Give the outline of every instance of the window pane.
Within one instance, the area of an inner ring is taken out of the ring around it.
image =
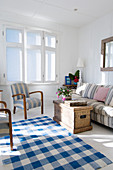
[[[45,46],[46,46],[54,48],[56,47],[56,38],[54,36],[46,35],[45,38]]]
[[[105,57],[105,67],[113,67],[113,42],[112,41],[107,43],[106,44]]]
[[[20,30],[12,29],[6,29],[6,40],[7,42],[18,43],[22,43],[22,32]]]
[[[45,80],[48,81],[55,81],[55,52],[50,51],[46,51],[46,63],[45,68],[46,66],[45,70],[46,72],[45,73],[46,75]]]
[[[8,81],[22,81],[22,50],[19,48],[15,48],[7,47],[6,50],[7,66],[7,77]]]
[[[28,82],[33,81],[41,81],[41,54],[40,50],[27,50],[27,73],[26,71],[27,77],[27,81],[30,81]]]
[[[37,33],[27,32],[27,45],[41,45],[41,37],[40,33]]]

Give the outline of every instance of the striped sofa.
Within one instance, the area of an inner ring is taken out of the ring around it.
[[[83,99],[88,102],[87,103],[87,104],[93,106],[93,110],[91,112],[91,119],[97,122],[107,126],[111,128],[113,128],[113,86],[105,86],[93,84],[85,83],[81,85],[82,86],[77,87],[76,94],[74,97],[74,98]],[[104,102],[93,99],[95,94],[97,91],[99,87],[104,87],[109,88],[109,90],[106,97]]]

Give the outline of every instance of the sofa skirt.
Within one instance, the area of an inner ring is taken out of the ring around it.
[[[106,126],[113,128],[113,117],[111,117],[104,115],[99,114],[92,111],[91,112],[91,120],[93,120]]]

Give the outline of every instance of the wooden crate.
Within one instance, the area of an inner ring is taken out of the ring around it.
[[[54,105],[54,115],[53,120],[54,120],[61,125],[67,129],[72,133],[77,133],[92,129],[90,117],[90,110],[92,110],[92,106],[82,106],[70,107],[69,105],[65,104],[58,100],[59,101],[53,101]]]

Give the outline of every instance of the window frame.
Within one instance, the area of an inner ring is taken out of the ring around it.
[[[21,48],[22,50],[22,81],[27,83],[28,84],[55,84],[59,82],[58,75],[58,57],[57,53],[58,51],[58,37],[57,33],[50,31],[47,30],[47,31],[41,29],[29,27],[25,28],[27,27],[11,26],[6,25],[2,28],[4,28],[4,44],[5,64],[6,66],[6,59],[7,61],[6,54],[6,48],[9,47]],[[36,50],[40,49],[41,51],[41,81],[27,81],[26,72],[26,65],[27,49]],[[46,81],[45,78],[45,54],[46,50],[53,51],[54,51],[56,55],[55,56],[55,81]],[[6,29],[12,29],[21,31],[22,35],[22,43],[7,42],[6,39]],[[27,32],[36,33],[40,33],[41,35],[41,40],[42,44],[40,45],[33,45],[27,46]],[[45,46],[45,36],[46,34],[52,36],[54,36],[56,39],[56,48],[48,47]],[[5,70],[6,80],[6,84],[9,84],[17,82],[18,81],[8,81],[7,78],[7,67]],[[20,80],[19,82],[21,82]]]
[[[24,57],[25,55],[24,61],[26,64],[25,63],[24,65],[25,69],[24,67],[25,71],[24,70],[25,75],[25,82],[29,83],[30,84],[36,83],[34,84],[39,83],[43,83],[44,82],[43,79],[43,75],[41,74],[41,80],[42,81],[32,81],[28,82],[27,80],[26,73],[27,75],[27,70],[26,66],[27,68],[27,63],[26,63],[27,59],[27,49],[34,50],[40,50],[41,52],[41,58],[42,56],[41,61],[41,72],[42,74],[43,70],[42,68],[43,62],[42,63],[43,59],[42,61],[43,56],[42,49],[42,45],[31,45],[27,46],[27,42],[25,42],[24,49],[25,53]],[[25,41],[27,41],[27,32],[37,33],[38,31],[41,35],[41,41],[42,43],[42,39],[43,33],[39,30],[25,29],[25,35],[24,33],[25,37]]]
[[[52,82],[54,82],[52,83],[57,82],[57,65],[58,65],[57,58],[57,43],[58,45],[57,35],[49,32],[44,32],[44,41],[45,39],[45,35],[47,35],[54,36],[56,39],[56,43],[55,41],[56,45],[56,48],[50,47],[46,47],[45,44],[45,40],[44,43],[44,49],[45,47],[44,52],[46,52],[46,50],[50,51],[54,51],[55,53],[55,62],[56,64],[57,63],[56,65],[55,63],[55,77],[55,81],[45,81],[45,76],[44,77],[44,81],[47,83]],[[44,69],[44,76],[45,74],[46,76],[45,70],[46,72],[45,68]],[[47,60],[45,59],[46,55],[44,53],[44,59]],[[45,66],[46,64],[46,62],[44,62],[44,68]]]

